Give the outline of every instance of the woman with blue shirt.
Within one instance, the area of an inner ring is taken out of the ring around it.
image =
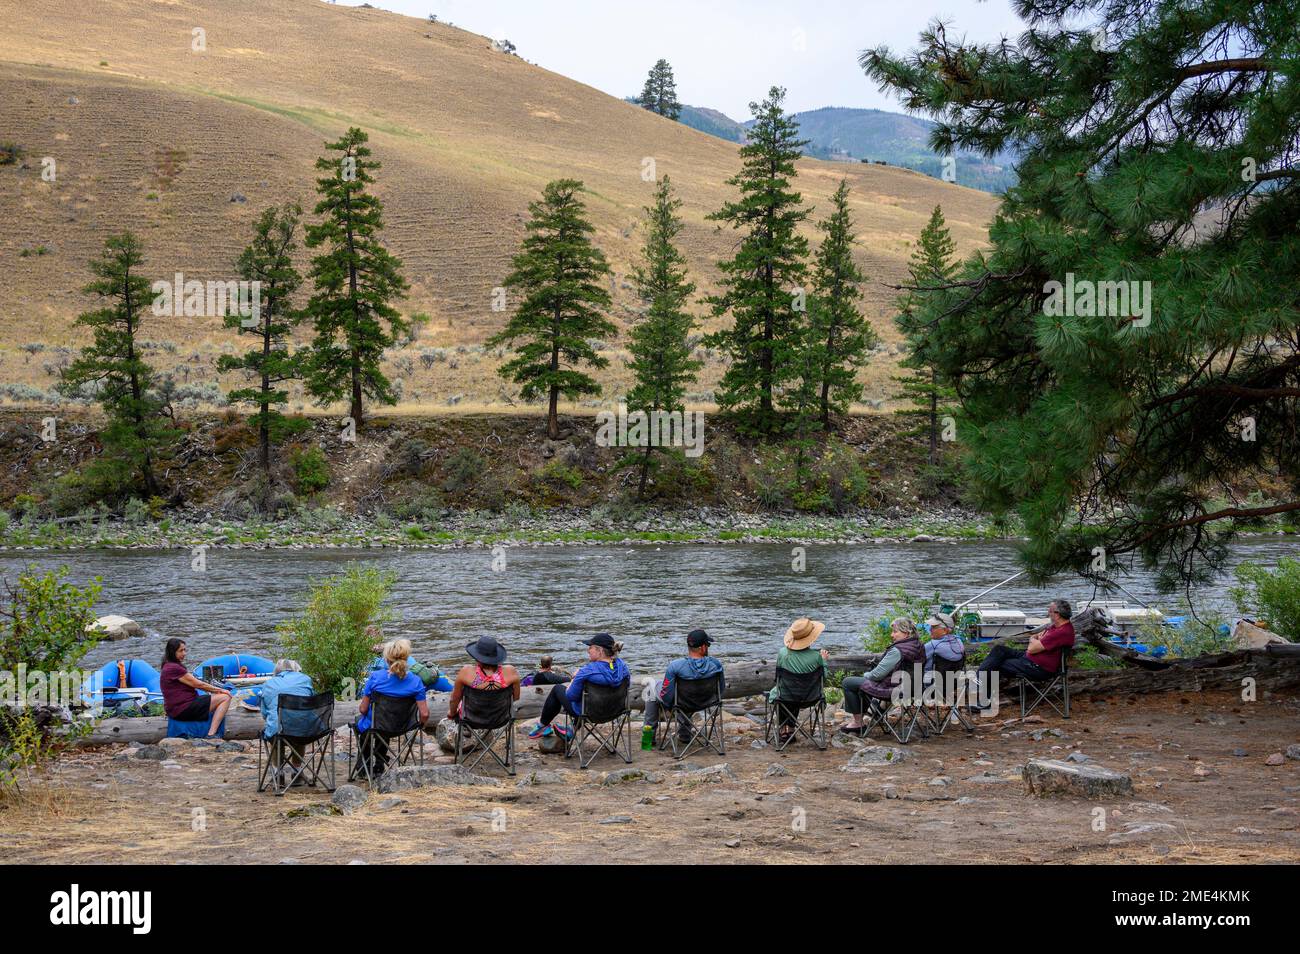
[[[422,680],[409,670],[410,641],[406,639],[395,639],[383,645],[383,659],[388,668],[370,673],[364,685],[358,707],[360,715],[354,726],[358,734],[365,733],[371,726],[370,703],[371,694],[377,692],[386,696],[403,698],[412,697],[416,698],[421,722],[426,722],[428,718],[427,690]]]
[[[607,633],[600,633],[583,642],[588,648],[588,662],[577,671],[568,685],[556,684],[544,702],[539,723],[527,734],[531,740],[554,733],[567,736],[573,731],[568,727],[551,725],[562,711],[573,717],[580,715],[583,687],[588,682],[599,685],[614,686],[631,679],[628,668],[619,655],[623,647]]]

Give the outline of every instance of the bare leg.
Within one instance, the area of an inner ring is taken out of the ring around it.
[[[211,704],[212,719],[208,732],[208,736],[215,736],[221,723],[225,717],[227,711],[232,697],[228,695],[216,696],[210,696]]]

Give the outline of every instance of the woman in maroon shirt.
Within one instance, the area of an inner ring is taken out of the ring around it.
[[[160,680],[165,713],[172,719],[190,722],[211,718],[207,738],[215,738],[231,702],[231,693],[202,681],[188,672],[184,665],[187,649],[186,643],[178,638],[171,638],[166,644]],[[206,697],[199,697],[198,689],[210,694]]]

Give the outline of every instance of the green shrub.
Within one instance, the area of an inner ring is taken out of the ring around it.
[[[486,463],[480,455],[467,448],[461,448],[454,452],[448,459],[442,484],[443,491],[452,496],[462,496],[471,491],[482,478],[486,470]]]
[[[300,493],[313,494],[325,489],[329,485],[330,475],[328,463],[322,451],[317,447],[312,446],[304,450],[295,451],[291,456],[291,463],[297,488]]]
[[[83,587],[67,582],[68,568],[64,566],[53,572],[40,573],[35,566],[29,566],[14,583],[4,580],[4,606],[0,613],[0,670],[14,672],[21,663],[31,672],[52,672],[70,668],[100,641],[96,632],[87,632],[87,628],[96,618],[93,608],[102,587],[98,578]]]
[[[5,142],[0,145],[0,166],[11,165],[16,164],[22,157],[24,153],[22,147],[15,143],[11,142]]]
[[[566,486],[573,490],[577,490],[583,484],[583,475],[579,469],[565,465],[560,460],[552,460],[542,468],[538,476],[541,481],[556,487]]]
[[[355,697],[357,681],[373,657],[373,638],[365,632],[370,625],[381,625],[393,616],[383,605],[396,579],[395,573],[351,563],[342,573],[314,582],[304,610],[278,626],[277,633],[285,655],[296,659],[311,678],[317,692],[331,691],[341,698]]]
[[[892,619],[904,617],[918,623],[925,620],[942,602],[941,593],[937,591],[929,598],[912,596],[904,587],[898,586],[889,591],[890,604],[885,614],[876,620],[872,627],[862,638],[863,645],[867,652],[884,652],[892,645],[891,632]],[[922,642],[926,641],[926,637],[921,633]]]
[[[1231,590],[1238,612],[1264,622],[1274,632],[1294,641],[1300,641],[1300,559],[1285,557],[1279,559],[1274,570],[1252,563],[1244,563],[1236,568],[1235,575],[1240,584]]]

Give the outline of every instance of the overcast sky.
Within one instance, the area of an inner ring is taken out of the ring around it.
[[[870,107],[897,111],[899,104],[868,81],[856,64],[860,50],[885,44],[897,51],[912,49],[921,30],[936,17],[950,23],[950,34],[984,42],[1021,34],[1023,25],[1007,0],[370,0],[372,6],[422,18],[430,15],[492,38],[512,40],[521,56],[544,67],[619,97],[639,94],[649,67],[661,56],[673,65],[681,102],[716,108],[739,120],[749,119],[748,103],[762,98],[772,84],[788,88],[787,110],[799,111],[826,106]],[[359,5],[363,0],[339,0],[340,4]]]

